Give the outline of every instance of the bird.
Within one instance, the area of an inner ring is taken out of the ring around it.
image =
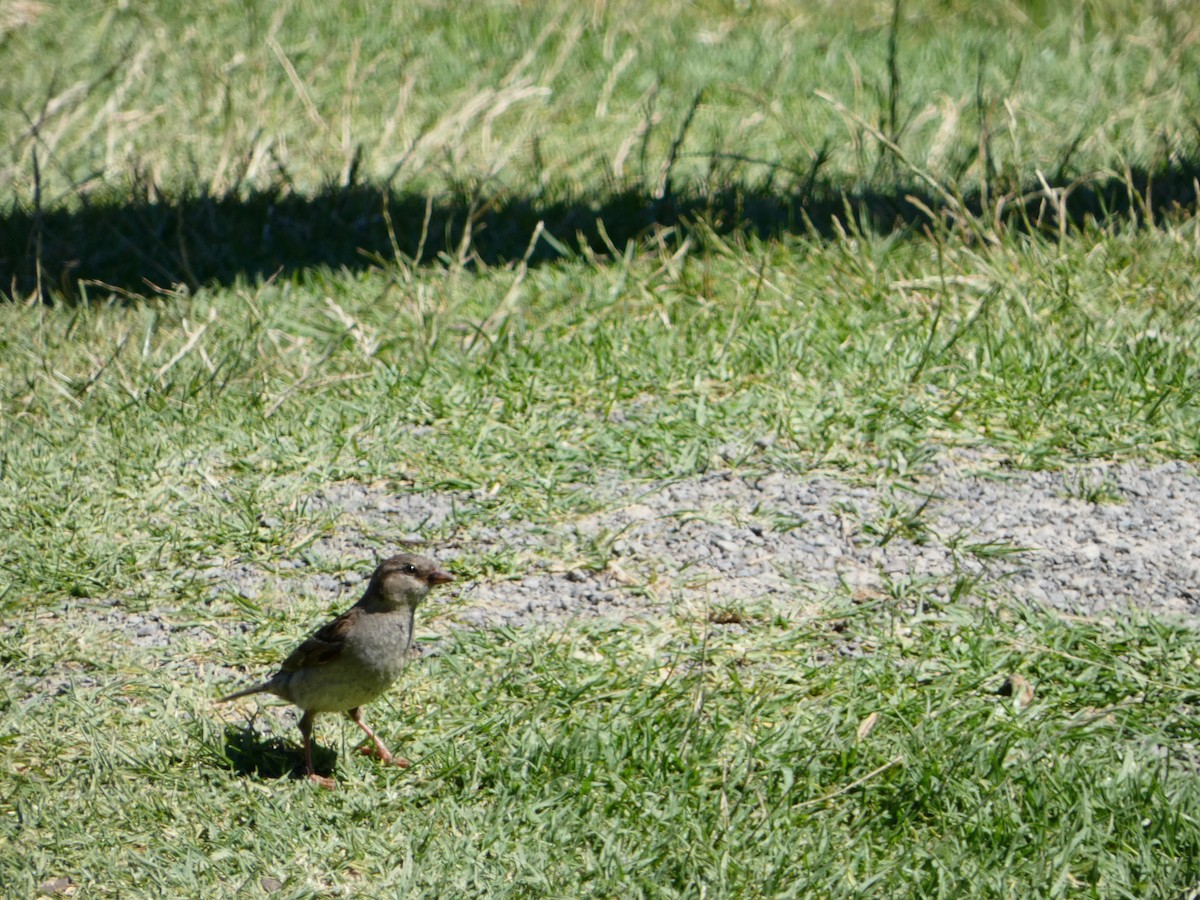
[[[350,608],[315,631],[286,658],[276,673],[265,681],[221,697],[219,704],[259,693],[272,694],[299,707],[304,712],[298,724],[302,737],[307,779],[329,790],[336,786],[334,780],[317,774],[312,764],[312,735],[315,716],[323,712],[344,712],[365,734],[374,746],[361,749],[384,763],[407,767],[408,761],[395,757],[363,719],[362,706],[383,694],[400,674],[412,641],[415,609],[434,587],[454,581],[453,576],[430,558],[404,553],[385,559],[374,572],[362,597]]]

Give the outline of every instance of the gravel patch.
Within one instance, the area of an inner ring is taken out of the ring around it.
[[[419,549],[450,565],[487,557],[516,560],[513,576],[467,580],[432,595],[424,614],[426,633],[450,627],[524,626],[592,617],[706,616],[715,621],[746,605],[794,618],[824,612],[836,598],[899,595],[914,587],[944,599],[1004,595],[1078,615],[1118,614],[1137,608],[1176,618],[1200,617],[1200,474],[1188,464],[1103,463],[1054,472],[1016,472],[983,455],[958,453],[902,485],[863,486],[826,474],[717,475],[653,484],[607,481],[589,489],[603,511],[550,527],[480,515],[489,498],[471,493],[401,494],[358,484],[334,484],[309,500],[312,507],[339,514],[337,532],[267,570],[213,558],[192,574],[209,582],[213,599],[237,597],[261,603],[296,594],[319,597],[332,608],[343,608],[356,600],[375,561],[403,549]],[[204,632],[172,625],[173,609],[128,614],[112,600],[101,612],[106,624],[140,647],[165,647],[178,632],[194,640]]]
[[[915,584],[939,597],[1004,594],[1085,617],[1139,608],[1174,617],[1200,616],[1200,476],[1181,462],[1147,468],[1133,463],[1098,465],[1061,472],[982,471],[960,461],[945,463],[906,486],[881,488],[855,486],[828,476],[799,477],[778,473],[742,478],[728,473],[648,488],[629,486],[609,501],[607,511],[563,526],[555,535],[533,534],[522,528],[481,529],[476,539],[514,549],[540,542],[550,560],[569,560],[585,548],[608,562],[601,570],[574,567],[556,571],[554,561],[515,580],[472,585],[459,593],[461,619],[470,625],[522,624],[577,615],[657,615],[679,606],[717,610],[753,601],[769,601],[780,614],[804,614],[820,608],[836,593],[865,596],[895,593]]]

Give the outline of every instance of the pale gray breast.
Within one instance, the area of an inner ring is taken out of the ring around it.
[[[305,709],[315,711],[342,711],[370,702],[387,690],[402,671],[412,635],[413,617],[412,609],[373,613],[363,616],[347,635],[341,652],[334,661],[312,668],[303,668],[288,675],[285,697]]]
[[[371,613],[363,617],[359,625],[347,639],[344,654],[349,655],[362,670],[367,675],[386,685],[400,675],[412,640],[414,610],[409,608],[391,611]]]

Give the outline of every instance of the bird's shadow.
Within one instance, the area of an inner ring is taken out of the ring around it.
[[[253,721],[241,726],[227,724],[224,730],[222,742],[222,756],[228,768],[239,776],[272,779],[287,777],[298,780],[306,777],[303,752],[299,745],[278,736],[266,736],[255,729]],[[332,775],[337,756],[336,752],[319,746],[314,742],[312,749],[314,767],[319,774]]]

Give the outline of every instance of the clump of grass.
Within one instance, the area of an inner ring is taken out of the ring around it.
[[[1093,474],[1083,470],[1078,470],[1063,479],[1063,496],[1084,501],[1093,505],[1116,504],[1124,502],[1117,480],[1109,473]]]

